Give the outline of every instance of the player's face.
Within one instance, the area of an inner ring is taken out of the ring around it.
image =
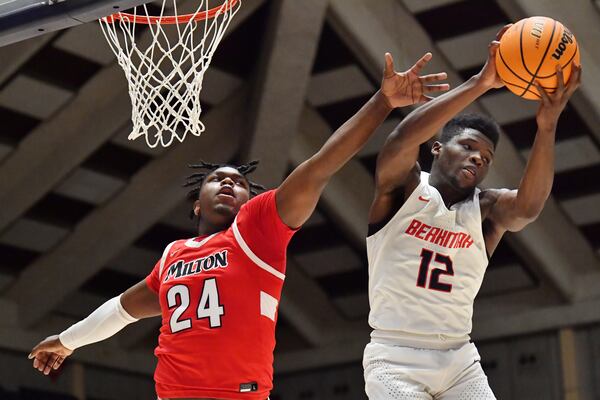
[[[250,195],[249,184],[246,178],[234,168],[230,167],[222,167],[207,175],[200,190],[199,198],[194,205],[194,212],[207,220],[213,224],[218,225],[225,223],[232,218],[238,213],[241,206],[249,200]]]
[[[451,140],[446,143],[442,144],[438,142],[433,146],[432,150],[440,171],[447,177],[449,182],[458,189],[463,190],[472,189],[482,182],[486,176],[494,158],[494,145],[487,137],[477,130],[469,128],[464,128],[460,134],[454,136]]]

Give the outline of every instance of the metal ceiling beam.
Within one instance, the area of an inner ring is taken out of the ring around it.
[[[103,69],[84,86],[73,100],[53,117],[40,125],[19,143],[18,148],[5,160],[0,169],[0,232],[24,213],[48,192],[66,175],[103,144],[130,116],[130,101],[126,89],[123,85],[122,70],[114,64]]]
[[[573,304],[544,307],[515,313],[501,314],[490,314],[474,321],[473,339],[480,340],[497,339],[511,336],[531,334],[544,331],[560,329],[564,327],[576,327],[600,322],[600,300],[596,298],[588,301],[583,301]]]
[[[499,294],[487,296],[478,296],[474,306],[474,311],[473,318],[475,326],[483,319],[490,315],[511,315],[519,313],[532,311],[536,309],[540,309],[562,305],[562,300],[555,290],[547,285],[541,285],[537,287],[519,289],[503,294]]]
[[[282,181],[288,169],[289,151],[293,138],[297,131],[299,117],[303,106],[324,20],[328,0],[307,0],[300,2],[293,0],[277,0],[272,3],[263,47],[260,54],[258,70],[255,76],[248,118],[251,131],[242,157],[246,159],[259,159],[262,165],[254,174],[256,180],[268,187],[275,187]]]
[[[281,298],[280,311],[305,340],[315,346],[319,346],[336,341],[340,335],[353,334],[353,329],[340,315],[328,298],[325,292],[309,277],[302,271],[300,266],[289,257],[287,263],[286,280]]]
[[[289,167],[289,153],[298,128],[298,122],[303,106],[325,16],[328,0],[312,0],[300,2],[293,0],[277,0],[271,4],[264,43],[260,51],[259,64],[255,75],[249,110],[247,116],[251,131],[243,147],[242,159],[259,159],[262,165],[253,175],[255,180],[268,187],[277,187],[285,176]],[[293,327],[310,343],[317,346],[335,339],[335,333],[346,330],[345,322],[330,302],[321,288],[303,272],[293,259],[288,258],[286,277],[280,310]],[[308,160],[320,146],[315,151],[305,155]]]
[[[4,83],[7,79],[17,72],[21,66],[25,64],[31,57],[52,39],[56,36],[55,35],[49,34],[34,39],[3,47],[0,47],[0,57],[3,61],[0,65],[0,83]]]

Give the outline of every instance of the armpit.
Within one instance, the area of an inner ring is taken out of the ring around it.
[[[487,189],[479,193],[481,216],[482,221],[486,220],[487,218],[491,216],[491,212],[499,199],[503,195],[512,191],[509,189],[504,188],[500,189]]]

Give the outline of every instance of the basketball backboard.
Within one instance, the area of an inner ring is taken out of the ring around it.
[[[67,28],[76,25],[93,21],[99,18],[149,2],[149,0],[0,0],[0,46],[6,45],[50,32]]]

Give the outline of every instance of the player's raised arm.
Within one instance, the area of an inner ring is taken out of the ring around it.
[[[430,99],[426,93],[448,89],[448,85],[436,83],[446,78],[446,74],[442,73],[420,76],[420,72],[431,58],[431,54],[427,53],[410,69],[402,73],[394,72],[392,56],[386,52],[386,63],[381,88],[357,113],[339,128],[333,134],[316,154],[297,167],[286,179],[277,190],[276,197],[278,211],[284,223],[291,227],[299,227],[307,220],[314,210],[322,191],[332,175],[336,172],[361,149],[376,129],[385,119],[393,108],[424,102]]]
[[[565,86],[562,70],[558,66],[557,71],[558,85],[555,93],[548,93],[536,81],[535,85],[542,97],[536,116],[537,130],[532,149],[522,178],[517,190],[496,191],[497,198],[488,218],[497,230],[503,231],[517,231],[522,229],[529,223],[535,220],[541,212],[551,191],[554,175],[554,149],[556,128],[560,114],[564,109],[569,99],[579,86],[581,82],[581,66],[573,64],[573,71],[568,83]]]
[[[378,224],[386,219],[398,200],[396,197],[398,190],[403,191],[402,196],[411,192],[418,183],[419,177],[419,170],[417,165],[419,146],[434,137],[447,122],[463,110],[479,97],[492,88],[497,88],[503,85],[496,73],[495,58],[500,38],[511,25],[506,25],[497,34],[495,40],[490,43],[488,50],[488,59],[480,72],[461,85],[412,111],[394,130],[389,136],[378,156],[376,171],[376,188],[375,197],[369,215],[369,224]]]
[[[33,359],[33,367],[46,375],[60,367],[66,357],[70,356],[77,348],[109,338],[121,330],[127,325],[140,319],[156,316],[161,314],[160,305],[156,293],[150,290],[144,280],[133,286],[122,294],[109,300],[98,308],[87,317],[64,331],[59,335],[50,336],[42,341],[33,348],[28,358]]]

